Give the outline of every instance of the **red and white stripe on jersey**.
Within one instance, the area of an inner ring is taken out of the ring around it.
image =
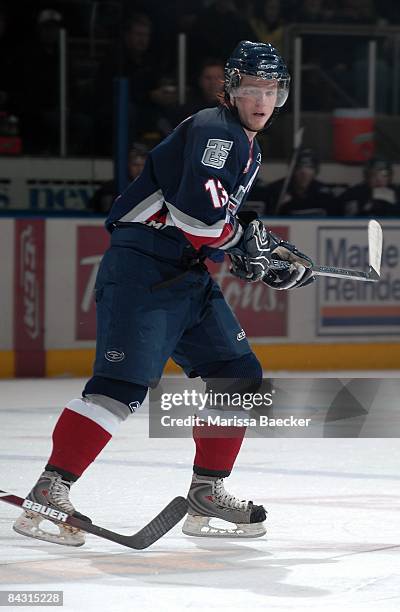
[[[124,222],[138,222],[157,227],[158,224],[177,227],[181,230],[192,245],[197,249],[204,245],[220,248],[227,243],[231,243],[232,239],[235,237],[238,225],[227,210],[223,218],[212,225],[209,225],[181,211],[171,203],[165,202],[160,189],[144,200],[123,217],[120,220]]]
[[[238,223],[227,210],[224,218],[219,220],[213,224],[209,225],[195,218],[184,213],[170,203],[166,202],[173,224],[183,232],[186,237],[196,249],[206,245],[216,248],[220,248],[227,243],[231,243],[239,227]]]
[[[205,236],[196,228],[192,228],[186,224],[175,223],[172,216],[168,210],[164,210],[156,213],[143,223],[157,228],[158,225],[167,226],[174,226],[179,228],[195,249],[199,249],[204,245],[212,246],[215,248],[220,248],[224,245],[229,243],[229,247],[233,245],[231,243],[234,236],[236,236],[236,224],[229,222],[225,223],[222,231],[219,236],[215,230],[209,235]]]

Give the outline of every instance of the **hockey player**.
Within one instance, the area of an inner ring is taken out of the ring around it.
[[[270,233],[258,219],[241,218],[240,211],[259,169],[261,157],[255,135],[269,125],[288,97],[290,76],[283,60],[271,45],[241,41],[225,65],[225,95],[220,107],[202,110],[179,125],[172,134],[150,152],[142,173],[116,200],[105,223],[111,234],[111,245],[102,260],[96,283],[97,329],[96,357],[93,375],[84,388],[82,397],[68,402],[53,431],[53,450],[44,471],[29,495],[29,499],[79,517],[69,498],[70,487],[96,458],[122,422],[141,405],[149,388],[159,381],[166,361],[171,356],[189,377],[200,376],[204,381],[228,380],[231,388],[257,390],[262,383],[262,369],[218,286],[209,275],[203,260],[226,253],[232,260],[232,273],[251,282],[259,280],[276,289],[298,287],[312,282],[311,260],[293,246]],[[208,535],[207,525],[212,516],[237,524],[236,537],[256,537],[264,534],[266,513],[263,506],[239,499],[225,491],[223,479],[230,474],[243,439],[245,428],[221,428],[204,437],[196,426],[193,432],[196,447],[192,482],[188,494],[189,512],[182,530],[188,535]],[[21,534],[69,545],[81,545],[85,538],[83,532],[59,524],[60,534],[45,533],[40,526],[41,516],[26,510],[13,526]],[[226,535],[227,531],[213,530],[212,535]]]

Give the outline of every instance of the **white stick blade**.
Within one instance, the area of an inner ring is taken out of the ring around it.
[[[382,229],[379,223],[375,220],[370,220],[368,226],[368,235],[369,257],[369,263],[371,267],[375,270],[378,275],[380,275],[381,261],[382,254],[383,234]]]

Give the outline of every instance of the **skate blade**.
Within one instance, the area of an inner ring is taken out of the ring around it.
[[[182,532],[186,535],[198,537],[232,538],[234,539],[244,538],[254,538],[261,537],[266,534],[267,531],[264,523],[236,524],[236,529],[232,528],[223,528],[210,525],[210,521],[216,517],[206,517],[198,515],[192,515],[188,514],[186,519],[182,527]]]
[[[13,530],[17,533],[24,536],[52,543],[68,546],[72,546],[76,547],[81,546],[85,543],[85,534],[81,531],[72,527],[58,523],[53,523],[59,528],[59,533],[52,533],[40,528],[40,523],[47,520],[37,514],[24,512],[15,522],[13,525]]]

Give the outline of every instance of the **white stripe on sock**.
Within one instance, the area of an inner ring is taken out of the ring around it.
[[[67,408],[79,414],[88,418],[93,421],[105,430],[111,435],[113,435],[122,421],[118,416],[106,409],[94,403],[80,399],[74,399],[66,404]]]

